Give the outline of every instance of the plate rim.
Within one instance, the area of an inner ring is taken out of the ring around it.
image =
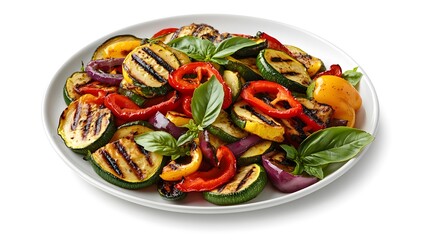
[[[55,84],[60,84],[55,81],[59,76],[62,70],[69,65],[71,60],[91,46],[96,44],[117,33],[122,32],[141,26],[154,24],[160,22],[179,20],[187,18],[192,18],[196,19],[200,18],[221,17],[241,19],[250,19],[256,21],[270,22],[276,25],[280,25],[301,32],[327,44],[333,48],[346,56],[352,61],[357,64],[355,60],[340,48],[315,34],[295,26],[282,22],[264,18],[243,15],[229,14],[187,14],[155,19],[134,24],[124,28],[118,29],[86,45],[67,59],[56,72],[45,89],[42,105],[42,121],[46,136],[47,136],[51,145],[64,162],[83,179],[97,188],[117,197],[146,207],[173,212],[203,214],[217,214],[241,212],[257,210],[272,207],[296,200],[316,191],[321,189],[340,177],[351,169],[365,154],[373,144],[368,145],[362,150],[358,156],[350,160],[333,173],[329,175],[321,181],[299,191],[276,198],[257,202],[253,202],[236,205],[224,206],[201,206],[175,205],[168,202],[159,202],[151,201],[133,196],[125,193],[124,189],[116,189],[115,187],[101,184],[72,163],[57,145],[53,137],[58,137],[47,124],[47,120],[49,116],[48,102],[49,94]],[[364,75],[366,79],[365,83],[370,91],[373,103],[372,107],[372,111],[374,118],[370,118],[372,129],[366,130],[375,137],[378,131],[380,113],[378,96],[371,80],[364,70],[358,65],[360,70]]]

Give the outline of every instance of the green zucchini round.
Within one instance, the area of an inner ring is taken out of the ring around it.
[[[68,105],[73,101],[78,99],[81,95],[77,92],[76,93],[76,88],[79,86],[84,85],[91,81],[91,78],[85,73],[87,72],[74,72],[66,81],[63,88],[63,95],[65,103]]]
[[[126,138],[122,138],[118,140],[107,144],[91,154],[88,158],[95,172],[102,178],[108,182],[117,186],[128,189],[138,189],[146,187],[156,183],[159,179],[159,175],[161,172],[165,161],[163,156],[159,154],[146,151],[137,144],[133,139]]]
[[[251,58],[241,59],[239,60],[229,56],[227,59],[228,60],[225,66],[226,69],[233,71],[238,72],[241,77],[247,81],[259,80],[263,79],[261,75],[257,69],[252,68],[251,64],[249,63],[255,63],[255,58]]]
[[[305,93],[307,88],[312,81],[307,71],[306,67],[295,59],[284,52],[272,49],[263,49],[259,54],[256,60],[256,64],[261,74],[264,79],[276,82],[284,86],[290,90],[301,93]]]
[[[84,102],[77,100],[72,102],[62,113],[58,125],[57,132],[64,142],[66,146],[70,148],[73,151],[79,154],[87,154],[88,151],[93,152],[109,142],[116,130],[116,128],[113,114],[109,109],[97,104]]]
[[[222,110],[221,110],[217,118],[212,124],[207,127],[207,129],[210,133],[214,135],[220,139],[225,142],[230,143],[237,141],[247,136],[248,134],[247,132],[236,126],[230,118],[228,113],[226,111]]]
[[[174,186],[178,183],[177,182],[169,181],[165,181],[161,179],[160,178],[157,184],[157,190],[160,195],[163,199],[172,201],[176,201],[184,199],[187,195],[187,193],[179,190]]]
[[[203,192],[203,197],[208,201],[214,204],[219,205],[230,205],[243,203],[248,201],[258,196],[262,191],[267,183],[267,175],[264,169],[261,165],[257,164],[252,164],[238,168],[237,172],[231,181],[224,185],[220,187],[213,190],[207,192]]]
[[[261,163],[262,155],[271,151],[275,149],[276,144],[274,142],[270,141],[266,140],[268,141],[262,141],[251,147],[240,156],[237,160],[237,165],[239,166],[243,166],[248,165],[254,163]]]

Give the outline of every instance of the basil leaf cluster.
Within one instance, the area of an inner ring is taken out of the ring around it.
[[[294,174],[299,175],[304,171],[310,175],[314,176],[320,179],[324,178],[323,168],[332,163],[337,163],[347,161],[356,156],[362,149],[373,141],[374,137],[370,134],[362,130],[348,127],[344,127],[331,127],[313,133],[302,142],[296,150],[293,146],[285,145],[280,145],[286,152],[288,159],[295,161],[297,165],[293,173]]]
[[[224,97],[223,87],[214,75],[207,81],[196,88],[191,101],[191,107],[193,118],[185,127],[187,127],[188,131],[176,140],[171,134],[163,131],[155,131],[149,132],[136,136],[135,139],[136,143],[144,147],[145,150],[158,153],[166,156],[170,156],[173,160],[185,155],[188,154],[189,150],[185,144],[198,137],[199,132],[214,122],[220,113]]]
[[[168,43],[168,45],[186,54],[190,57],[198,61],[213,62],[218,64],[223,65],[227,63],[226,57],[231,55],[237,51],[243,48],[251,46],[258,44],[257,43],[249,39],[241,37],[234,37],[228,38],[222,41],[216,45],[210,41],[206,39],[202,39],[197,37],[191,36],[185,36],[173,40]]]

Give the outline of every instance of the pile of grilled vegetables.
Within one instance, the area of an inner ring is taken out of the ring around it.
[[[314,172],[315,167],[306,167],[304,162],[294,161],[292,148],[300,150],[300,145],[314,133],[340,126],[354,127],[355,115],[361,104],[359,93],[344,77],[339,65],[334,65],[327,69],[321,59],[313,56],[294,46],[284,44],[266,33],[260,31],[254,35],[223,33],[206,24],[192,24],[178,28],[166,28],[147,38],[130,35],[119,35],[106,40],[94,51],[91,61],[82,69],[71,74],[64,84],[64,99],[67,106],[60,117],[57,131],[67,147],[88,161],[99,176],[114,185],[129,189],[139,189],[156,184],[159,194],[166,200],[181,200],[190,192],[201,192],[204,199],[218,205],[240,204],[258,196],[272,178],[273,166],[288,174],[292,182],[297,181],[300,186],[278,190],[286,192],[297,191],[316,182],[322,177]],[[217,87],[221,89],[217,98],[210,91]],[[220,104],[215,110],[209,110],[213,101]],[[327,86],[337,88],[337,92],[327,90]],[[323,171],[326,164],[317,168]],[[347,89],[347,93],[342,93],[340,89]]]

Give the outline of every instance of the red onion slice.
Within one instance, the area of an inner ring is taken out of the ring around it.
[[[114,67],[121,66],[124,60],[124,58],[113,58],[111,59],[100,59],[89,62],[85,70],[90,77],[94,80],[110,85],[114,85],[118,86],[122,80],[124,75],[120,74],[113,74],[107,73],[107,72],[112,70]]]
[[[258,143],[263,139],[256,135],[249,135],[243,138],[238,141],[226,145],[232,152],[236,158],[240,157],[241,155],[251,147]]]
[[[218,165],[218,162],[216,156],[216,150],[210,142],[210,140],[209,135],[207,130],[203,130],[199,135],[200,147],[203,155],[206,160],[208,160],[209,165],[213,167]]]
[[[273,185],[275,187],[282,192],[289,193],[295,192],[302,189],[307,187],[317,182],[318,178],[310,176],[297,175],[293,175],[293,174],[279,167],[270,160],[274,152],[272,152],[262,156],[262,164],[267,173],[268,177]]]
[[[187,128],[182,127],[178,127],[174,124],[160,112],[158,112],[154,115],[148,120],[150,124],[152,124],[156,129],[165,131],[169,133],[174,137],[177,139],[178,138],[187,131]]]

